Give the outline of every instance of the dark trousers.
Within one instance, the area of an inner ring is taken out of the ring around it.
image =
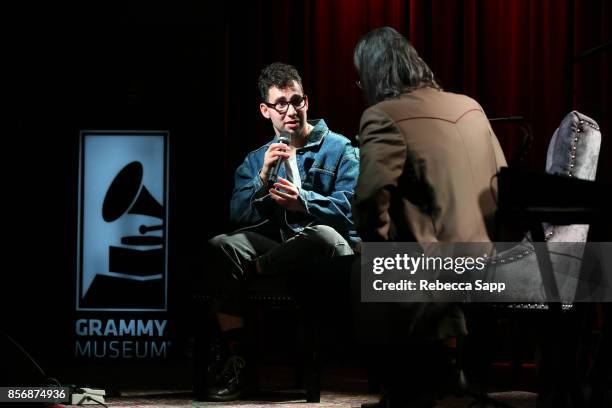
[[[204,281],[206,286],[205,291],[213,295],[215,312],[221,312],[242,317],[243,290],[246,282],[254,271],[254,262],[258,261],[263,275],[297,272],[304,273],[310,273],[308,266],[314,260],[327,259],[354,253],[349,244],[339,233],[329,226],[318,225],[305,228],[302,232],[283,242],[273,239],[254,231],[242,231],[216,236],[208,242],[206,254],[208,267],[205,273]]]

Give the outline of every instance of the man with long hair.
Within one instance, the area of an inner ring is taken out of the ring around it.
[[[430,69],[407,39],[391,27],[382,27],[369,32],[356,44],[354,62],[364,97],[369,107],[362,114],[360,128],[360,171],[354,203],[354,216],[358,231],[364,241],[416,241],[420,243],[453,242],[490,242],[496,206],[494,176],[506,162],[498,141],[481,106],[470,97],[443,91]],[[391,351],[382,370],[387,391],[379,405],[398,407],[428,407],[433,405],[442,385],[442,377],[452,375],[450,360],[452,339],[466,334],[465,321],[461,310],[455,305],[447,303],[408,303],[388,306],[390,314],[380,319],[395,317],[395,338],[385,340],[398,345],[399,349],[384,348]]]

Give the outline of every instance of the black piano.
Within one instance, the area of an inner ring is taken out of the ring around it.
[[[498,221],[502,223],[519,223],[526,226],[530,229],[535,225],[544,222],[556,225],[581,224],[591,224],[591,228],[596,230],[598,241],[609,241],[612,230],[612,185],[600,182],[583,180],[564,176],[504,167],[500,172],[498,178]],[[541,236],[533,236],[535,241],[542,241]]]

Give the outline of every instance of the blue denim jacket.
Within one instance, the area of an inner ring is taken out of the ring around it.
[[[306,207],[308,214],[298,214],[284,211],[272,199],[259,176],[265,153],[270,145],[278,141],[278,136],[260,148],[248,154],[241,166],[235,171],[235,184],[231,201],[231,221],[239,225],[256,227],[271,222],[278,222],[283,236],[298,233],[307,226],[320,224],[332,226],[353,246],[360,241],[353,222],[351,210],[351,203],[359,171],[359,150],[352,146],[347,138],[329,130],[323,119],[308,121],[314,126],[308,137],[306,145],[296,150],[296,160],[302,182],[300,196]],[[285,178],[285,168],[281,165],[278,176]],[[282,216],[278,217],[279,210],[283,211]]]

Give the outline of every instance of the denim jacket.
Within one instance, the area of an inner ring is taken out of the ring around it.
[[[359,171],[359,152],[346,137],[330,131],[323,119],[308,122],[314,126],[307,138],[306,145],[296,150],[296,159],[302,184],[299,193],[308,214],[288,212],[278,206],[267,191],[267,187],[259,177],[265,153],[270,145],[278,141],[278,136],[260,148],[248,154],[241,166],[235,171],[235,183],[231,201],[230,217],[232,222],[242,226],[256,227],[276,221],[281,231],[281,236],[297,234],[307,226],[321,224],[333,227],[354,247],[359,241],[352,218],[351,203]],[[281,165],[278,176],[285,178],[285,168]]]

